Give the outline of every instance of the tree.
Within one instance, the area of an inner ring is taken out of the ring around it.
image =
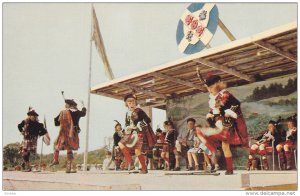
[[[290,78],[288,81],[287,85],[285,87],[285,91],[286,95],[290,94],[296,90],[294,87],[294,83],[293,79]]]
[[[20,152],[19,154],[20,147],[20,143],[18,142],[16,143],[7,144],[3,149],[3,165],[7,167],[13,167],[17,165],[22,161],[22,158]]]
[[[265,85],[263,85],[260,90],[260,99],[262,99],[266,98],[268,94],[268,90]]]

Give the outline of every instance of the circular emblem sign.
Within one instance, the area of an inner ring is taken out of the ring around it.
[[[216,31],[218,24],[219,17],[218,16],[218,9],[216,5],[212,3],[191,3],[187,8],[180,19],[178,23],[176,35],[177,44],[180,52],[187,54],[193,54],[198,52],[205,48],[205,46],[209,43]]]

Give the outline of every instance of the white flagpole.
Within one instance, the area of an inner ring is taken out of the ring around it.
[[[93,4],[91,7],[91,28],[90,45],[90,50],[89,67],[89,76],[88,91],[88,95],[87,112],[87,118],[86,131],[85,144],[84,161],[84,171],[87,171],[88,153],[88,149],[89,133],[89,126],[90,108],[90,98],[91,80],[91,73],[92,55],[92,44],[93,38],[92,40],[93,30]]]

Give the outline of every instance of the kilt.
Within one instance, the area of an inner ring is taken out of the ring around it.
[[[290,140],[289,140],[282,142],[277,145],[281,145],[283,148],[284,145],[288,145],[290,147],[288,148],[295,147],[297,146],[297,142],[294,142]]]
[[[69,111],[67,110],[65,110],[61,112],[59,117],[60,127],[60,131],[58,136],[54,143],[54,149],[57,150],[78,150],[79,146],[79,138],[78,134],[80,130],[79,131],[79,127],[73,125],[73,122],[72,117]]]
[[[208,138],[212,140],[225,142],[226,143],[233,145],[242,146],[247,146],[248,148],[248,139],[247,139],[240,135],[240,133],[237,127],[235,126],[228,128],[226,127],[221,130],[221,131],[217,129],[211,129],[209,130],[214,130],[215,132],[208,135]],[[205,132],[204,134],[206,134]]]
[[[72,137],[70,137],[69,132],[69,130],[63,129],[61,129],[59,135],[55,141],[54,144],[54,149],[57,150],[78,150],[79,146],[79,142],[78,131],[76,130],[74,130]]]
[[[153,158],[156,159],[160,158],[162,150],[163,150],[163,144],[161,143],[157,143],[159,144],[155,144],[154,148],[152,150]]]
[[[114,150],[113,151],[114,154],[113,155],[115,159],[121,159],[122,158],[122,154],[120,149],[118,148],[115,147],[117,146],[113,146]]]
[[[33,138],[27,139],[23,138],[23,140],[21,144],[22,151],[25,151],[30,152],[34,154],[36,154],[37,148],[37,141],[38,137],[36,136],[31,137]]]

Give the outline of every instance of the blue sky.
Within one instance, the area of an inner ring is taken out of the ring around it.
[[[40,121],[46,116],[48,129],[53,142],[58,134],[58,127],[54,127],[54,118],[64,106],[60,91],[65,91],[66,98],[73,98],[77,100],[84,100],[87,104],[89,52],[91,27],[91,4],[85,3],[4,3],[3,8],[3,145],[14,142],[20,142],[22,138],[17,129],[17,124],[26,117],[27,110],[29,105],[33,106],[40,115]],[[176,43],[176,30],[178,21],[184,10],[190,4],[184,3],[94,3],[95,8],[107,53],[113,72],[116,78],[140,71],[147,70],[154,66],[178,59],[185,56],[178,51]],[[261,3],[219,3],[218,6],[220,18],[237,39],[245,37],[297,20],[297,4]],[[103,137],[112,135],[115,119],[123,123],[126,109],[122,101],[95,95],[91,95],[90,131],[89,150],[96,149],[103,145]],[[105,77],[102,63],[93,44],[92,53],[92,86],[107,81]],[[210,44],[212,47],[230,42],[219,27]],[[79,152],[83,152],[85,143],[86,118],[82,118],[80,124],[82,131],[80,137],[80,148]],[[163,112],[155,110],[153,114],[153,120],[154,128],[164,120],[165,116]],[[50,153],[54,149],[50,146],[44,148],[44,153]]]

